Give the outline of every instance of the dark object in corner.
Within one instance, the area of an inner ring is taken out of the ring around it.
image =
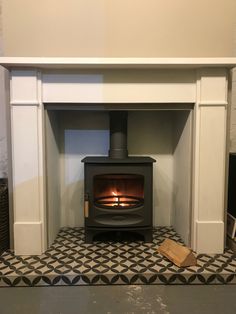
[[[236,218],[236,153],[230,153],[229,160],[229,169],[228,188],[228,207],[227,209],[229,214]]]
[[[236,192],[235,194],[236,186],[236,153],[230,153],[229,158],[229,162],[228,183],[228,193],[227,214],[227,233],[230,238],[233,239],[236,237]]]
[[[0,179],[0,255],[9,248],[9,209],[8,192],[8,188],[7,179]]]

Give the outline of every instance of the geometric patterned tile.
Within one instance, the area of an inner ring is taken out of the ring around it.
[[[157,248],[165,238],[170,238],[183,244],[182,240],[172,227],[158,227],[153,229],[153,243],[133,242],[96,242],[89,244],[84,243],[84,228],[62,228],[51,247],[45,253],[40,256],[16,256],[10,251],[3,253],[0,257],[0,286],[47,286],[70,285],[104,285],[127,284],[163,284],[167,285],[172,284],[236,284],[236,254],[227,248],[224,253],[215,255],[199,254],[197,257],[197,266],[184,268],[179,268],[157,252]]]

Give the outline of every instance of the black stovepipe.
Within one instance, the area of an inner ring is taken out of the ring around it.
[[[127,142],[127,119],[128,113],[125,111],[111,111],[110,114],[110,142],[109,157],[112,158],[124,159],[128,157]]]

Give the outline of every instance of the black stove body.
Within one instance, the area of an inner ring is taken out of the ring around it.
[[[146,242],[152,242],[153,214],[153,164],[155,160],[149,157],[128,157],[127,144],[127,112],[121,111],[110,112],[110,144],[109,157],[85,157],[82,161],[84,164],[84,173],[85,177],[84,186],[84,205],[85,227],[85,243],[92,243],[95,235],[108,231],[115,231],[120,232],[124,231],[135,232],[141,234]]]

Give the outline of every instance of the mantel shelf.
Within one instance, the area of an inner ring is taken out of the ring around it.
[[[70,58],[48,57],[47,58],[41,57],[0,57],[0,65],[8,69],[15,68],[29,68],[52,69],[97,69],[101,68],[104,69],[115,68],[120,69],[124,68],[143,69],[153,68],[162,69],[172,69],[176,68],[179,69],[192,68],[190,69],[205,67],[220,67],[231,68],[236,67],[236,58]]]

